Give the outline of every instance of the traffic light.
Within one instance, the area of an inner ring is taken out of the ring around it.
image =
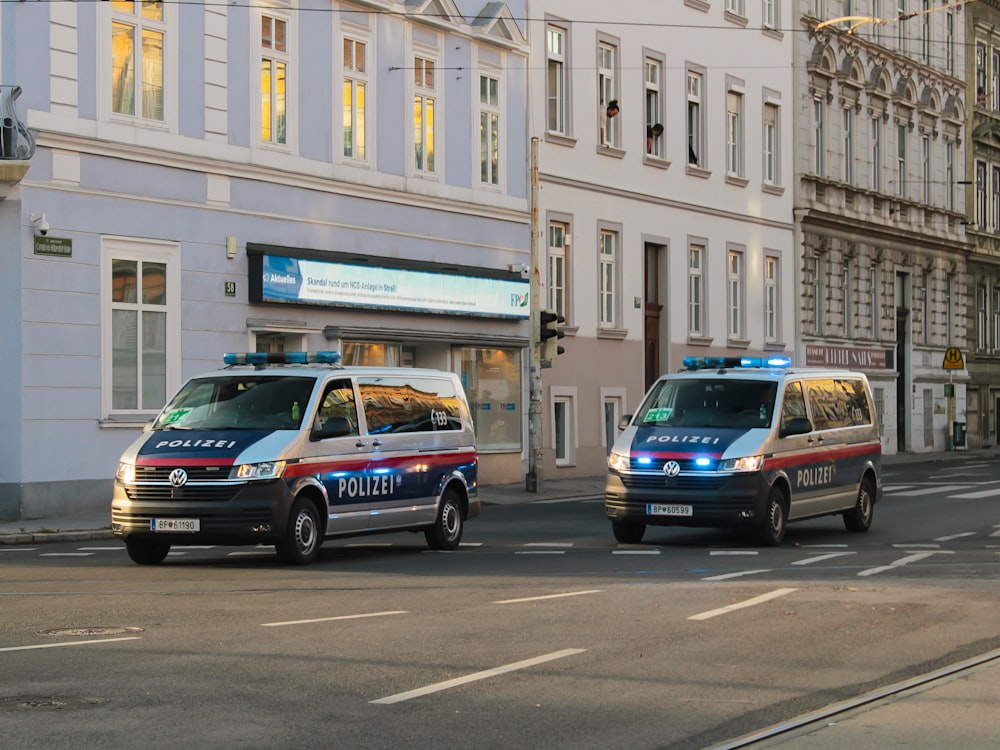
[[[542,360],[554,360],[556,356],[565,352],[564,347],[558,345],[558,340],[564,337],[565,333],[558,325],[565,322],[565,318],[551,309],[540,310],[540,326],[539,337],[542,347]]]

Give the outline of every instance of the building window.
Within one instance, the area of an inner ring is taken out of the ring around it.
[[[853,297],[852,299],[851,277],[851,264],[849,259],[845,259],[843,263],[841,280],[843,335],[847,338],[851,337],[852,333],[852,324],[853,320],[852,311]]]
[[[923,63],[929,65],[931,61],[931,13],[930,0],[922,0],[922,15],[920,31],[921,56]]]
[[[878,335],[879,307],[880,303],[879,276],[878,267],[874,263],[870,266],[869,273],[869,286],[870,336],[872,340],[878,340]]]
[[[114,113],[155,121],[164,121],[164,46],[166,31],[163,2],[146,0],[134,1],[115,0],[112,4],[111,60],[112,70],[112,109]],[[140,77],[135,76],[136,70],[140,70]]]
[[[921,343],[926,344],[930,344],[931,326],[931,319],[933,304],[933,292],[931,284],[931,274],[925,271],[922,275],[923,303],[921,314]]]
[[[660,59],[646,57],[644,66],[645,76],[645,102],[646,152],[651,155],[662,158],[664,154],[663,117],[663,100],[661,88],[663,79],[664,62]]]
[[[576,398],[575,389],[553,387],[551,391],[553,450],[556,466],[570,466],[575,464],[575,451],[577,440],[576,417]]]
[[[727,266],[727,311],[728,335],[730,339],[741,339],[745,338],[744,327],[744,302],[743,298],[744,280],[744,252],[731,249],[728,253]]]
[[[976,189],[975,220],[976,227],[981,231],[986,231],[987,205],[987,180],[986,163],[982,161],[977,160],[975,164]]]
[[[435,61],[421,56],[414,56],[414,108],[413,112],[415,169],[419,172],[430,173],[435,172],[435,135],[436,119],[435,115],[436,93]]]
[[[946,280],[945,317],[945,343],[950,346],[953,340],[954,312],[954,304],[953,300],[954,290],[954,280],[953,276],[949,275]]]
[[[882,45],[883,41],[883,24],[877,23],[872,23],[872,40],[878,45]],[[883,0],[871,0],[872,17],[879,19],[883,18],[882,12],[883,8]]]
[[[553,221],[549,223],[548,240],[548,307],[564,317],[568,322],[568,264],[569,246],[567,241],[569,236],[569,223]]]
[[[744,4],[745,0],[726,0],[726,10],[730,13],[742,16],[745,16]]]
[[[946,176],[947,206],[948,210],[955,211],[955,144],[949,141],[946,145]]]
[[[779,135],[779,107],[770,103],[766,103],[763,108],[763,172],[765,185],[779,185]]]
[[[776,7],[778,0],[763,0],[762,19],[763,17],[763,27],[767,29],[775,29],[777,25],[777,9]]]
[[[704,276],[705,246],[691,244],[689,248],[688,289],[688,331],[691,336],[700,337],[705,334],[704,317]]]
[[[550,132],[564,134],[568,133],[566,117],[567,111],[567,48],[567,31],[562,28],[550,25],[547,28],[547,60],[546,83],[547,128]]]
[[[742,176],[743,170],[743,98],[742,94],[731,89],[727,93],[726,134],[727,140],[727,174],[733,176]]]
[[[993,47],[991,57],[991,75],[990,79],[991,83],[988,99],[990,103],[990,108],[994,111],[1000,110],[1000,48]]]
[[[985,42],[976,40],[976,68],[975,72],[976,94],[976,106],[985,107],[987,104],[987,87],[988,83],[987,64],[987,46]]]
[[[907,179],[907,127],[904,125],[897,125],[897,167],[896,171],[897,195],[903,198],[907,197],[906,181]]]
[[[688,70],[687,77],[687,115],[686,132],[689,149],[688,161],[690,165],[702,166],[706,163],[703,149],[704,117],[702,107],[702,95],[703,77],[701,73]]]
[[[882,167],[883,159],[882,154],[883,150],[882,143],[882,122],[880,118],[876,117],[871,120],[871,188],[879,193],[882,189]]]
[[[1000,351],[1000,287],[994,285],[992,291],[992,308],[991,308],[993,324],[992,331],[992,350],[995,352]]]
[[[898,52],[906,54],[906,24],[900,21],[895,24],[896,28],[896,44]],[[899,19],[905,19],[907,16],[907,0],[897,0],[897,11],[895,15]]]
[[[106,241],[102,252],[103,356],[106,363],[104,381],[104,413],[117,416],[148,414],[162,408],[168,395],[177,387],[171,363],[178,362],[180,357],[179,334],[180,305],[179,276],[179,249],[175,246],[148,246],[144,244]]]
[[[600,327],[605,328],[612,328],[616,325],[617,289],[617,248],[618,236],[614,231],[601,230],[599,238],[599,291]]]
[[[985,224],[981,229],[996,232],[1000,229],[1000,166],[995,165],[991,165],[991,184],[992,188],[991,195],[991,213],[992,223],[988,228]]]
[[[923,189],[923,202],[929,205],[932,201],[932,185],[931,162],[931,141],[929,136],[923,136],[921,143],[922,175]]]
[[[821,255],[816,255],[813,260],[812,277],[812,290],[814,306],[814,333],[817,335],[823,335],[823,316],[824,310],[823,301],[824,295],[823,272],[823,259]]]
[[[985,353],[988,349],[987,335],[988,335],[987,323],[986,294],[986,287],[983,285],[977,287],[977,350]]]
[[[854,138],[853,109],[849,108],[843,108],[843,160],[842,165],[843,181],[848,184],[853,184],[854,180],[854,164],[855,160],[854,149]]]
[[[465,388],[473,415],[477,446],[480,452],[509,452],[520,451],[522,447],[522,422],[523,418],[522,399],[521,351],[517,349],[468,348],[458,348],[453,353],[453,360],[461,363],[459,373]]]
[[[343,153],[345,157],[362,160],[366,159],[366,114],[368,73],[366,61],[367,45],[364,41],[345,37],[343,41],[343,63],[344,67],[343,88]]]
[[[260,43],[261,51],[261,141],[278,144],[287,144],[287,104],[289,52],[288,47],[287,22],[282,19],[262,14]]]
[[[952,10],[947,10],[945,23],[946,31],[945,50],[946,58],[946,70],[950,75],[954,75],[955,47],[955,29],[954,14]]]
[[[826,104],[824,98],[815,98],[813,101],[813,144],[814,158],[813,163],[815,175],[819,177],[825,176],[825,165],[826,143],[825,120]]]
[[[600,106],[599,112],[601,144],[619,148],[621,142],[620,137],[619,118],[608,116],[607,108],[610,102],[618,100],[616,79],[617,59],[617,47],[605,42],[600,42],[597,50],[598,64],[598,86]]]
[[[772,256],[766,256],[764,264],[764,336],[765,342],[770,344],[777,343],[779,339],[779,305],[780,301],[779,290],[779,258]]]
[[[494,186],[499,185],[500,115],[500,81],[496,76],[488,75],[480,75],[480,178],[483,183]]]

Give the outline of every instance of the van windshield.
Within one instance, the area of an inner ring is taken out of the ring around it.
[[[659,381],[644,400],[634,420],[635,425],[671,426],[705,428],[757,428],[770,426],[773,414],[777,383],[759,380],[742,380],[725,378],[705,380],[683,379],[668,379]]]
[[[286,430],[299,428],[315,382],[314,378],[289,376],[281,377],[253,375],[228,375],[191,380],[176,394],[153,424],[153,430],[212,430],[227,429]]]

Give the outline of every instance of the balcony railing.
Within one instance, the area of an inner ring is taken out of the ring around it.
[[[32,158],[35,148],[35,139],[28,129],[19,121],[14,108],[14,103],[21,93],[20,85],[0,85],[0,160],[21,160],[26,161]]]

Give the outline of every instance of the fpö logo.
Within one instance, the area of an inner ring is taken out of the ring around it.
[[[510,302],[512,307],[527,307],[529,295],[527,292],[522,294],[512,293],[510,296]]]

